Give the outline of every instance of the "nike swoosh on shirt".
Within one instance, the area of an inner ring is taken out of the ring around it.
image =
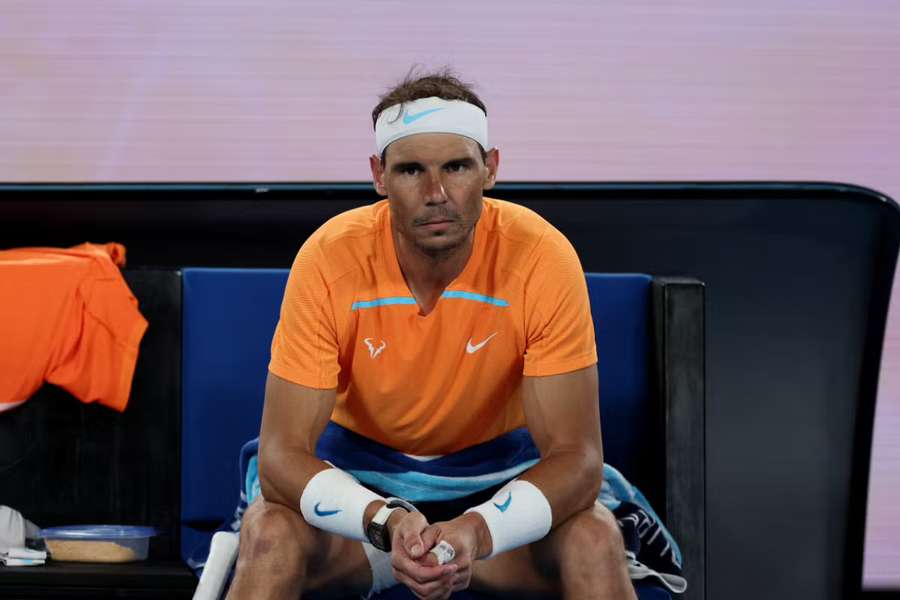
[[[506,500],[501,504],[493,503],[496,508],[501,512],[505,512],[510,505],[511,501],[511,491]]]
[[[413,114],[406,113],[403,117],[403,122],[406,126],[426,116],[435,112],[443,110],[443,108],[434,108],[426,110]]]
[[[320,510],[319,506],[322,503],[317,503],[314,507],[314,511],[317,516],[324,517],[331,516],[339,513],[342,509],[330,510]]]
[[[486,344],[495,336],[499,333],[497,331],[489,336],[484,340],[477,344],[472,345],[472,339],[470,338],[467,343],[466,348],[467,353],[471,354],[476,352],[482,348]]]

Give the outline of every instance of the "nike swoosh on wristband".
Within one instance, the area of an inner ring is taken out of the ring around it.
[[[505,502],[501,504],[493,503],[496,508],[501,512],[505,512],[510,505],[511,501],[511,491],[509,494]]]
[[[322,503],[317,503],[314,507],[314,511],[317,516],[324,517],[331,516],[340,513],[342,509],[330,510],[320,510],[319,506]]]
[[[495,336],[496,336],[498,332],[495,332],[479,343],[474,345],[472,344],[472,340],[470,337],[467,343],[466,348],[467,353],[471,354],[476,352],[482,348],[486,344]]]
[[[432,113],[443,110],[443,108],[435,108],[426,110],[413,114],[405,113],[403,117],[403,122],[406,126]]]

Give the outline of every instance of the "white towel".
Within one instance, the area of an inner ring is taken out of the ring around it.
[[[36,566],[45,564],[45,560],[39,559],[10,558],[9,558],[4,555],[0,555],[0,563],[6,566]]]
[[[211,541],[211,549],[198,584],[193,595],[193,600],[217,600],[220,596],[229,574],[230,570],[238,555],[239,545],[239,534],[230,532],[220,531],[214,534]]]
[[[1,555],[8,557],[6,558],[15,559],[46,560],[47,556],[47,551],[36,550],[28,548],[11,548]]]
[[[7,506],[0,505],[0,552],[5,552],[12,548],[24,548],[26,539],[38,537],[39,527],[29,521],[19,512]]]

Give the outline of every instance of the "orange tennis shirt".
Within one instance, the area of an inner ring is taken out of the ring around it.
[[[23,403],[46,382],[60,386],[85,403],[98,402],[119,411],[124,411],[127,405],[141,340],[147,327],[147,322],[138,310],[138,304],[118,268],[125,263],[125,248],[120,244],[86,244],[70,248],[23,248],[0,251],[0,398],[0,412]]]
[[[475,230],[473,251],[462,273],[448,286],[430,313],[422,316],[401,272],[391,233],[391,216],[387,200],[343,213],[324,224],[302,246],[291,269],[272,346],[270,371],[286,380],[312,388],[337,390],[337,401],[331,420],[365,437],[415,456],[448,454],[491,439],[525,425],[521,396],[522,376],[546,376],[570,372],[596,363],[597,357],[585,277],[574,248],[562,234],[536,213],[517,204],[485,198]]]

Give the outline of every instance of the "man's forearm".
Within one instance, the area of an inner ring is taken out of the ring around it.
[[[575,513],[590,507],[598,495],[602,480],[602,456],[599,451],[558,451],[549,453],[537,464],[522,474],[518,481],[507,485],[490,501],[477,507],[461,516],[472,529],[478,541],[477,558],[485,558],[496,552],[502,552],[523,543],[538,539],[554,527],[566,521]],[[514,508],[512,493],[516,489],[516,503]],[[495,540],[492,531],[505,539]],[[545,524],[540,530],[540,522]],[[504,496],[504,489],[509,493]]]
[[[332,466],[306,452],[267,448],[265,452],[261,446],[260,451],[260,482],[262,495],[269,501],[284,505],[301,514],[301,498],[304,490],[311,479],[317,474]],[[377,511],[386,503],[382,500],[373,500],[366,505],[361,527],[364,531]]]
[[[531,482],[545,495],[551,507],[554,527],[567,520],[574,514],[591,506],[598,496],[602,482],[603,461],[601,452],[592,448],[573,450],[563,450],[549,453],[518,478]]]
[[[318,473],[330,467],[327,463],[304,451],[288,448],[261,444],[259,454],[259,476],[262,495],[268,501],[280,504],[300,513],[300,501],[303,491],[311,478]]]

